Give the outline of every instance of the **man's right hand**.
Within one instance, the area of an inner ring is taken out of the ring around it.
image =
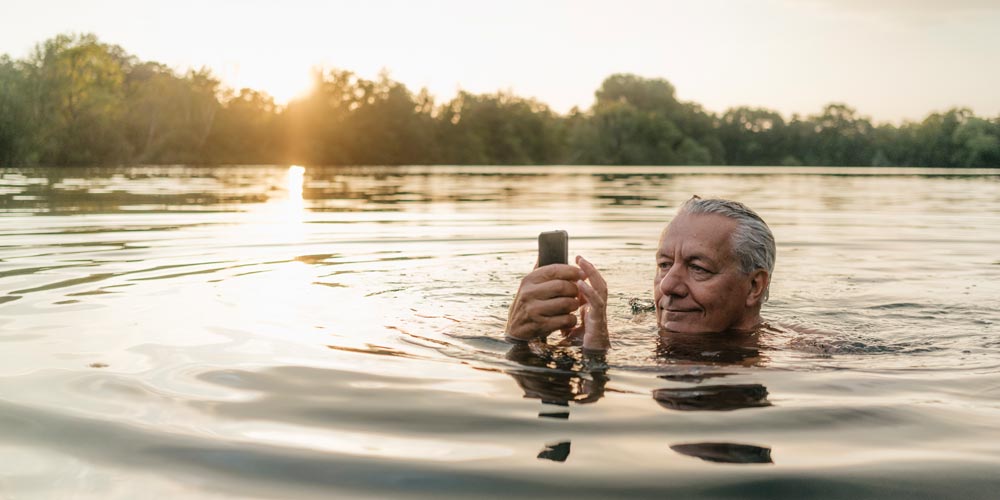
[[[581,306],[577,281],[587,278],[585,273],[577,267],[565,264],[551,264],[534,270],[522,280],[510,309],[506,329],[506,335],[511,338],[525,341],[544,337],[557,330],[569,330],[577,324],[577,318],[573,313]]]

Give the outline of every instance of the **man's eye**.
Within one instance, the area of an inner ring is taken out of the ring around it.
[[[702,267],[695,264],[690,264],[689,267],[694,271],[700,273],[708,273],[710,272],[706,269]]]
[[[663,261],[662,262],[658,262],[658,267],[665,270],[670,268],[672,264],[671,262]]]

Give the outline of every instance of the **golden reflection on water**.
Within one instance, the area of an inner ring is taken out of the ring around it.
[[[285,173],[285,198],[279,194],[260,207],[259,212],[266,223],[262,228],[265,232],[264,236],[273,243],[301,243],[306,236],[304,225],[307,211],[303,194],[304,188],[305,168],[297,165],[291,165]]]
[[[293,165],[288,168],[286,175],[287,201],[288,211],[292,219],[299,223],[303,220],[305,209],[305,205],[303,196],[305,168],[297,165]]]
[[[305,168],[297,165],[291,165],[288,169],[286,176],[287,182],[287,191],[289,201],[293,204],[298,204],[301,208],[303,201],[303,192]]]

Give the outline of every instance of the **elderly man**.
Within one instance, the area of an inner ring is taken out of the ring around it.
[[[753,332],[764,323],[760,315],[761,304],[766,301],[775,261],[775,243],[771,231],[759,215],[741,203],[722,199],[702,199],[695,196],[680,207],[677,215],[661,234],[657,253],[653,292],[657,321],[662,337],[673,333],[696,334],[711,334],[727,332]],[[581,341],[585,349],[601,351],[610,348],[607,324],[607,284],[599,272],[590,262],[578,256],[576,262],[578,266],[555,264],[537,268],[523,279],[510,309],[506,331],[507,338],[522,341],[546,338],[552,331],[561,330],[569,341]],[[575,313],[579,309],[581,318],[579,326]]]

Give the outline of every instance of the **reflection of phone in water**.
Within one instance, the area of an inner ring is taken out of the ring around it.
[[[538,237],[539,252],[538,255],[538,267],[558,263],[564,264],[568,264],[568,233],[564,230],[559,230],[555,231],[549,231],[540,233]]]

